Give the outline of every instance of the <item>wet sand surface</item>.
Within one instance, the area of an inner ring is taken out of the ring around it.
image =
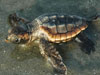
[[[93,16],[96,14],[100,14],[100,0],[0,0],[0,75],[54,75],[53,69],[52,68],[44,59],[40,54],[39,49],[37,44],[31,45],[27,47],[21,47],[18,45],[5,43],[4,40],[6,38],[8,31],[8,30],[10,27],[7,21],[8,16],[9,14],[17,12],[19,15],[24,17],[31,21],[42,14],[47,13],[52,13],[54,12],[70,14],[77,15],[90,19],[89,17]],[[58,48],[68,69],[68,75],[100,75],[100,20],[96,21],[92,23],[94,24],[89,25],[89,27],[86,31],[86,34],[94,41],[96,45],[95,44],[96,51],[90,55],[88,55],[81,51],[79,45],[72,41],[60,46],[61,47],[57,46],[57,50]]]

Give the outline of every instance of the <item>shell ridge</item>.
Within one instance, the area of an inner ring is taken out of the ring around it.
[[[59,19],[58,18],[58,14],[56,14],[55,24],[56,26],[56,30],[58,34],[58,25]]]
[[[66,15],[65,18],[65,22],[66,34],[67,32],[67,27],[68,19]]]
[[[86,23],[84,19],[84,21],[76,16],[64,15],[52,14],[54,15],[47,15],[48,17],[48,22],[46,23],[44,22],[42,23],[46,25],[44,26],[45,25],[40,25],[44,27],[42,27],[43,33],[47,35],[49,41],[50,40],[52,42],[58,43],[61,42],[65,41],[65,42],[72,39],[74,37],[79,34],[79,33],[87,28],[87,24]],[[65,27],[65,31],[64,29]]]

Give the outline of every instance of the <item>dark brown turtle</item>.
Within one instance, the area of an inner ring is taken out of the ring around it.
[[[85,35],[84,35],[83,31],[88,27],[88,23],[87,23],[88,21],[84,18],[78,16],[72,15],[56,14],[48,14],[42,15],[35,19],[31,22],[30,22],[27,20],[23,18],[19,17],[15,14],[11,14],[9,17],[9,22],[12,28],[12,29],[8,30],[9,34],[6,40],[8,43],[8,41],[11,42],[19,44],[22,44],[29,43],[35,40],[39,40],[39,43],[40,51],[42,55],[43,56],[49,61],[57,72],[61,75],[66,75],[67,73],[67,69],[65,65],[62,60],[62,58],[59,53],[56,49],[52,43],[56,43],[67,42],[73,39],[74,39],[79,43],[81,48],[85,53],[90,54],[92,50],[93,51],[95,50],[94,45],[94,44],[91,39],[90,39]]]

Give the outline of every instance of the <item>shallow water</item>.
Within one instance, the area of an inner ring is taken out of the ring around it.
[[[17,12],[19,15],[24,17],[30,20],[31,21],[38,16],[45,13],[50,13],[54,12],[70,14],[78,15],[86,18],[89,19],[89,17],[93,16],[98,13],[99,15],[100,13],[100,0],[0,0],[0,75],[53,75],[54,73],[51,66],[47,64],[41,55],[40,55],[38,46],[36,44],[35,46],[31,45],[30,47],[21,47],[17,45],[12,44],[8,44],[4,42],[5,37],[7,36],[7,32],[10,27],[8,24],[7,19],[8,15],[12,13]],[[70,42],[66,44],[65,44],[60,47],[62,51],[60,51],[60,52],[63,57],[64,62],[66,65],[68,69],[68,75],[100,75],[100,37],[100,23],[98,20],[97,22],[93,22],[93,25],[90,25],[90,26],[87,31],[86,31],[88,35],[96,44],[95,49],[96,47],[96,51],[90,55],[88,55],[82,52],[79,47],[75,42]],[[59,49],[58,45],[57,48],[58,49]]]

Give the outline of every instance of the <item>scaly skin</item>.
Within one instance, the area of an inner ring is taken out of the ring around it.
[[[44,56],[47,61],[51,63],[50,64],[54,67],[54,69],[58,74],[59,75],[67,75],[67,69],[65,65],[62,60],[62,58],[59,53],[56,49],[52,44],[52,43],[49,42],[43,38],[41,38],[40,41],[39,48],[40,46],[40,51],[42,55],[43,56]]]

